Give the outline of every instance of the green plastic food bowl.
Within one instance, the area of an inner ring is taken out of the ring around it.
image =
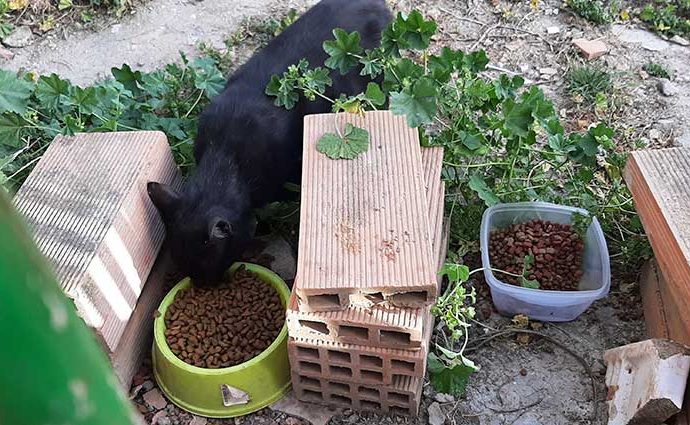
[[[173,301],[178,291],[191,287],[191,280],[187,278],[180,282],[165,296],[158,310],[159,314],[154,322],[153,363],[154,376],[160,388],[173,403],[183,409],[194,414],[214,418],[229,418],[248,414],[264,408],[283,397],[290,390],[290,370],[287,352],[287,325],[283,326],[278,336],[270,346],[253,359],[232,367],[217,369],[206,369],[190,365],[175,356],[167,344],[164,333],[166,328],[164,318],[168,307]],[[231,274],[242,264],[266,283],[272,285],[278,293],[284,307],[287,306],[290,290],[282,279],[270,270],[257,265],[245,263],[236,263],[229,270]]]

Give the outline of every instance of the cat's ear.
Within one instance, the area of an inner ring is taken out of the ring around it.
[[[147,192],[153,204],[155,205],[164,221],[168,222],[173,215],[174,212],[178,207],[181,201],[181,197],[178,192],[174,190],[171,186],[154,182],[147,182]]]

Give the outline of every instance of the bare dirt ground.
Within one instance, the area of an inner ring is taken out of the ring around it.
[[[524,76],[532,84],[539,84],[556,103],[564,121],[574,129],[601,118],[617,129],[617,142],[625,151],[635,144],[655,146],[690,145],[690,48],[667,42],[633,24],[593,27],[552,0],[543,1],[534,10],[528,1],[515,2],[501,1],[402,0],[390,2],[395,11],[416,8],[438,21],[440,32],[435,45],[450,44],[467,50],[485,48],[494,67]],[[464,398],[457,400],[436,393],[426,384],[419,418],[389,417],[349,411],[332,411],[324,407],[297,405],[289,401],[246,417],[229,420],[209,420],[194,417],[159,399],[148,363],[143,366],[133,385],[133,399],[150,424],[320,424],[431,424],[528,425],[597,424],[606,423],[603,350],[645,338],[635,274],[615,272],[609,297],[594,304],[583,316],[568,324],[545,324],[541,331],[577,353],[591,366],[597,394],[593,401],[591,378],[576,358],[546,340],[519,341],[514,337],[496,338],[470,355],[482,368],[474,375]],[[60,30],[28,47],[14,50],[15,59],[0,63],[3,68],[35,70],[42,73],[55,72],[82,85],[108,75],[111,67],[127,63],[147,71],[177,59],[179,50],[194,54],[197,42],[204,41],[217,46],[249,16],[278,16],[291,7],[304,8],[315,1],[225,0],[201,1],[153,0],[118,23],[102,22],[102,31]],[[572,38],[602,39],[609,47],[609,53],[593,62],[610,70],[613,75],[615,88],[606,111],[595,117],[588,105],[578,104],[566,94],[564,77],[570,67],[584,62],[572,46]],[[482,325],[476,324],[476,336],[511,322],[492,311],[489,295],[482,290],[478,308]],[[673,73],[672,81],[664,83],[641,70],[649,62],[661,63]],[[239,61],[250,52],[237,55]],[[598,413],[593,420],[593,405]]]

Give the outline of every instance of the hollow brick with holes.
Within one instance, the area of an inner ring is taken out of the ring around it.
[[[417,414],[422,390],[423,378],[402,377],[396,378],[394,382],[386,386],[371,385],[304,375],[293,370],[292,376],[293,388],[298,399],[306,402],[317,403],[360,410],[409,415],[413,416]]]
[[[13,199],[16,209],[27,221],[39,250],[49,260],[62,289],[74,302],[78,313],[95,332],[109,354],[115,353],[164,240],[164,227],[158,213],[147,195],[147,182],[153,180],[179,187],[181,178],[165,135],[154,131],[129,132],[93,133],[56,137]]]
[[[371,299],[367,300],[373,305],[359,306],[352,306],[344,310],[331,312],[312,312],[301,310],[294,291],[288,304],[287,317],[288,330],[291,336],[320,340],[388,348],[416,350],[422,349],[422,343],[425,332],[425,309],[400,308],[391,306],[384,303],[376,304]],[[444,199],[444,185],[440,178],[443,155],[443,148],[422,148],[421,153],[426,196],[429,200],[429,216],[433,237],[434,252],[442,244]],[[368,301],[362,298],[362,304]],[[437,269],[440,263],[436,263]]]
[[[352,114],[319,114],[305,117],[300,219],[299,255],[294,290],[300,300],[302,311],[335,311],[345,309],[362,296],[373,294],[393,306],[419,308],[432,305],[438,292],[432,254],[432,237],[429,225],[428,204],[424,191],[418,132],[406,124],[404,117],[395,116],[389,111],[372,111],[363,116]],[[369,131],[371,148],[354,160],[335,162],[316,150],[316,143],[324,134],[332,131],[334,119],[343,125],[347,122]],[[328,211],[329,220],[321,220],[322,211]]]
[[[293,388],[298,399],[308,402],[395,414],[416,415],[422,391],[422,385],[433,320],[429,307],[423,310],[424,333],[420,350],[407,350],[376,347],[294,336],[288,341],[288,351],[292,369]],[[435,241],[435,266],[440,267],[444,261],[447,246],[448,228],[443,223],[443,189],[441,185],[440,195],[431,203],[440,213],[430,213]],[[319,320],[325,313],[312,313],[305,324],[314,332],[328,333],[329,324]]]

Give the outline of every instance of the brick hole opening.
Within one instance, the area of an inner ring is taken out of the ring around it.
[[[393,303],[402,304],[409,306],[414,305],[426,304],[428,300],[428,295],[427,291],[413,291],[411,292],[393,294],[388,297]]]
[[[317,349],[302,347],[297,347],[297,352],[300,357],[316,360],[319,360],[319,353]]]
[[[340,335],[338,336],[351,338],[359,340],[366,341],[369,339],[369,329],[356,326],[340,325],[338,333]]]
[[[328,350],[329,360],[334,361],[336,361],[344,363],[351,363],[351,356],[349,353],[338,351],[332,350]]]
[[[362,400],[360,404],[362,409],[377,410],[377,411],[381,409],[381,404],[378,402],[370,401],[366,400]]]
[[[384,301],[384,297],[382,293],[379,292],[375,293],[365,294],[365,298],[375,304],[381,303]]]
[[[383,359],[377,357],[366,355],[360,355],[360,362],[362,366],[369,367],[376,367],[380,368],[383,367]]]
[[[332,391],[338,391],[340,392],[349,394],[350,388],[348,384],[341,383],[335,382],[328,382],[328,386],[331,390]]]
[[[377,381],[375,382],[383,381],[383,373],[375,371],[361,370],[361,378],[364,379],[372,381]]]
[[[380,342],[382,343],[394,345],[411,345],[411,338],[409,333],[402,332],[396,331],[384,330],[380,330]]]
[[[304,390],[302,393],[302,398],[304,401],[313,402],[322,402],[323,400],[323,396],[320,392],[309,390]]]
[[[321,366],[318,364],[309,362],[301,361],[299,362],[300,368],[300,369],[307,372],[316,373],[321,373]]]
[[[410,395],[401,393],[393,392],[389,392],[388,394],[388,398],[393,401],[400,403],[408,403],[409,401],[409,396]]]
[[[320,322],[304,320],[299,320],[300,327],[307,328],[308,332],[314,333],[318,333],[328,335],[330,332],[325,324]]]
[[[396,370],[397,371],[403,371],[413,373],[415,370],[415,363],[406,361],[393,359],[391,362],[392,369]]]
[[[409,409],[399,407],[395,406],[391,406],[390,408],[390,412],[391,414],[400,415],[411,415]]]
[[[352,400],[348,397],[336,394],[332,394],[330,399],[334,402],[342,403],[345,404],[350,405],[352,404]]]
[[[310,307],[315,309],[334,308],[341,308],[340,298],[338,294],[324,294],[322,295],[317,295],[307,296],[307,303]]]
[[[358,388],[358,392],[361,396],[365,396],[379,398],[380,396],[379,390],[372,388],[361,386]]]
[[[349,378],[352,377],[352,371],[350,368],[338,366],[330,366],[329,370],[331,374],[335,377],[345,378]]]
[[[321,385],[319,380],[317,379],[312,378],[304,376],[299,376],[299,380],[300,384],[315,387],[319,387],[319,389]]]

